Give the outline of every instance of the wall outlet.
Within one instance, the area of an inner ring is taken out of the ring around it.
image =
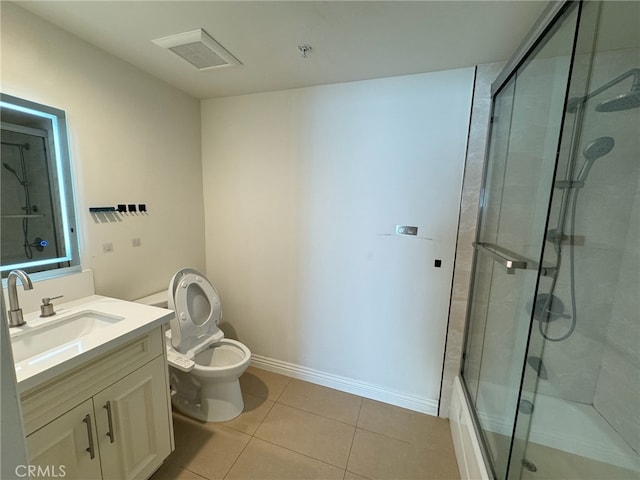
[[[104,243],[103,246],[103,253],[112,253],[114,249],[112,243]]]

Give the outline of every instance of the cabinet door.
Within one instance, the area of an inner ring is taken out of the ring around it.
[[[88,480],[101,478],[100,458],[97,445],[93,406],[91,398],[40,429],[27,436],[27,447],[30,465],[34,466],[38,469],[34,476],[41,478],[67,478]]]
[[[162,357],[159,357],[94,396],[99,449],[101,453],[103,477],[107,479],[122,480],[146,478],[161,464],[171,451],[170,426],[170,412],[167,397],[167,388],[164,369],[166,368]]]

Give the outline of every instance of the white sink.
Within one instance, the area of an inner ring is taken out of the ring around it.
[[[14,358],[14,362],[18,363],[28,359],[30,364],[45,360],[49,357],[66,351],[82,353],[82,343],[79,339],[115,324],[126,317],[112,315],[90,310],[83,310],[64,317],[52,320],[36,327],[27,329],[12,336],[11,340]]]
[[[19,327],[11,328],[10,332],[18,390],[22,393],[34,388],[92,360],[155,328],[167,323],[173,316],[173,312],[169,310],[107,297],[94,295],[56,305],[57,312],[54,316],[43,318],[39,317],[39,311],[27,313],[24,317],[26,324]]]

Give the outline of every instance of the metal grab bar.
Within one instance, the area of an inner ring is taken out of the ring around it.
[[[507,274],[515,274],[515,271],[519,269],[537,269],[537,264],[526,259],[521,258],[517,259],[510,258],[498,252],[499,247],[491,244],[486,244],[474,242],[473,247],[478,251],[490,257],[502,265],[507,268]]]

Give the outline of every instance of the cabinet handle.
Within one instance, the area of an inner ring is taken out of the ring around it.
[[[90,459],[94,459],[95,458],[95,454],[93,438],[91,422],[91,418],[90,414],[88,414],[84,417],[83,421],[87,426],[87,431],[89,446],[86,450],[86,451],[90,453]]]
[[[115,438],[113,428],[112,415],[111,406],[111,402],[107,401],[103,408],[107,410],[108,424],[109,431],[105,434],[110,438],[110,443],[114,443],[115,442]]]

